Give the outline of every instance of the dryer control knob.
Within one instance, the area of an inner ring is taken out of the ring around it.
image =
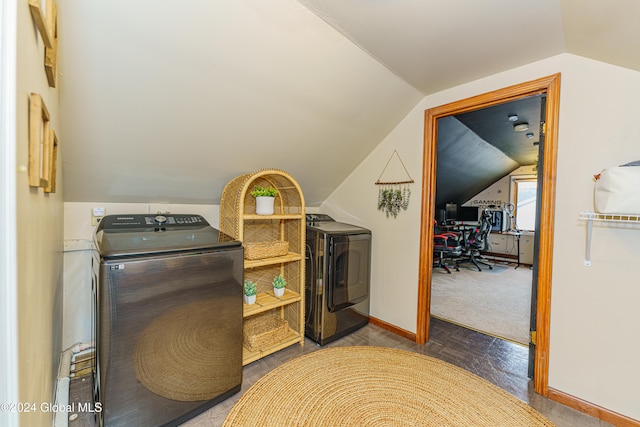
[[[164,224],[167,220],[167,219],[165,216],[161,215],[156,215],[154,219],[156,223],[160,225]]]

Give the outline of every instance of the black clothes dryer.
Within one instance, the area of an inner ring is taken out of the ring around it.
[[[307,214],[306,242],[305,335],[320,345],[326,344],[359,329],[369,322],[369,306],[371,247],[371,231],[362,227],[334,221],[330,216],[322,214]]]

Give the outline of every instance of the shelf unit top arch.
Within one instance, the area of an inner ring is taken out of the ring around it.
[[[254,172],[241,175],[235,178],[227,184],[222,193],[220,205],[221,213],[220,218],[222,230],[233,237],[242,240],[244,219],[275,219],[298,218],[304,216],[305,210],[304,196],[301,188],[295,179],[287,172],[277,169],[262,169]],[[269,216],[255,215],[256,200],[250,193],[256,185],[263,186],[272,186],[278,190],[278,194],[275,199],[274,214]]]

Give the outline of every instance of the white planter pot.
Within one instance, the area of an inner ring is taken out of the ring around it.
[[[256,295],[252,295],[250,296],[244,295],[244,300],[246,304],[250,305],[255,303],[256,301]]]
[[[280,297],[284,295],[285,288],[273,288],[274,294],[276,297]]]
[[[274,212],[274,202],[275,198],[267,196],[260,196],[256,198],[256,214],[261,215],[272,215]]]

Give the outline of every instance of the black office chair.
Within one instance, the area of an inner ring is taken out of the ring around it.
[[[466,258],[455,261],[457,266],[462,263],[469,262],[473,263],[479,271],[482,271],[480,264],[486,266],[490,269],[493,269],[493,265],[483,261],[482,252],[489,250],[489,236],[492,226],[490,213],[486,209],[482,212],[480,224],[468,230],[464,236],[463,241],[464,249],[463,256]]]
[[[460,237],[458,234],[451,232],[440,232],[434,235],[433,240],[434,262],[434,267],[443,268],[448,274],[452,274],[446,260],[459,257],[462,253],[462,245],[460,241]],[[460,271],[457,263],[453,264],[456,271]]]

